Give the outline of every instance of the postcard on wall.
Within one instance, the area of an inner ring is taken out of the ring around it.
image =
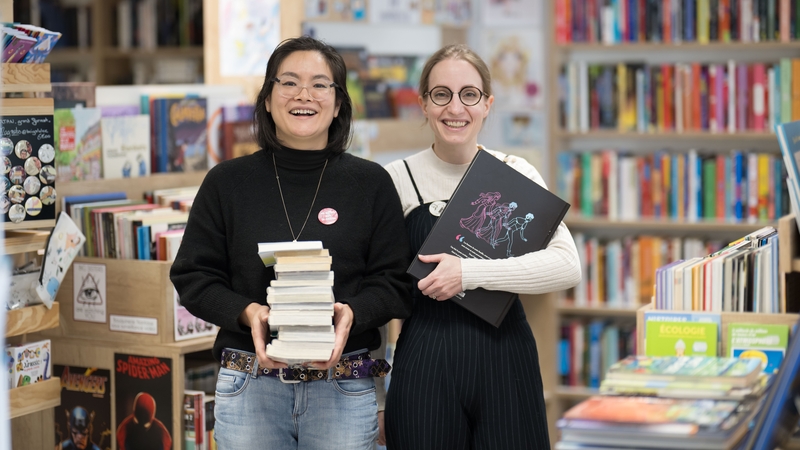
[[[73,263],[73,320],[100,323],[106,323],[107,302],[106,291],[106,264]]]
[[[280,0],[230,0],[219,2],[218,20],[219,32],[219,74],[224,77],[245,76],[263,76],[268,59],[274,49],[280,41],[281,32],[280,25]]]
[[[205,336],[216,336],[219,327],[194,316],[180,304],[177,290],[173,289],[174,293],[174,337],[176,341],[185,340]]]
[[[152,356],[142,356],[114,353],[115,386],[116,438],[117,448],[136,449],[172,449],[173,435],[172,375],[172,359]]]
[[[110,450],[112,445],[112,432],[110,374],[111,370],[73,366],[54,365],[54,375],[61,378],[61,403],[55,410],[55,441],[60,449],[74,449],[78,448]]]
[[[484,25],[490,27],[529,26],[541,27],[542,23],[541,18],[544,12],[544,6],[541,0],[489,0],[481,3],[483,10],[481,15]]]
[[[523,107],[537,109],[543,109],[545,104],[544,91],[545,73],[543,35],[541,30],[503,30],[497,29],[484,32],[483,40],[484,44],[482,55],[489,66],[492,76],[492,87],[495,98],[495,105],[501,105],[505,108],[518,108]]]

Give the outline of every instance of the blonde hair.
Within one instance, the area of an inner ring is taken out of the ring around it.
[[[480,76],[483,85],[481,89],[488,96],[492,95],[491,80],[491,76],[490,71],[487,65],[480,56],[467,46],[463,44],[451,44],[440,49],[436,52],[427,60],[420,75],[419,94],[423,95],[430,90],[429,83],[430,74],[434,66],[440,62],[449,59],[465,61],[469,63],[476,69]]]

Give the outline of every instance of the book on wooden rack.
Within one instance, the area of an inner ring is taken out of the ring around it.
[[[769,383],[769,375],[761,374],[752,385],[744,387],[739,387],[723,382],[670,381],[656,380],[622,380],[606,379],[601,382],[600,391],[601,395],[630,396],[649,396],[667,398],[702,399],[729,400],[735,399],[739,400],[747,398],[757,398],[763,394]]]
[[[565,413],[564,418],[557,422],[563,442],[590,443],[598,448],[626,448],[633,449],[654,448],[673,449],[677,448],[706,449],[732,449],[747,433],[750,419],[756,414],[758,401],[677,399],[646,397],[627,397],[597,396],[580,403]],[[560,446],[555,448],[571,448]]]
[[[452,196],[420,249],[419,254],[430,255],[444,253],[462,258],[495,259],[507,258],[541,250],[546,247],[570,206],[557,196],[486,151],[479,150]],[[495,326],[499,326],[517,295],[501,291],[491,291],[479,288],[459,294],[451,300]],[[407,272],[419,279],[423,279],[433,271],[436,265],[432,263],[424,263],[415,257]]]
[[[759,359],[745,359],[718,357],[664,357],[630,356],[610,366],[605,379],[626,380],[647,380],[713,382],[726,383],[736,387],[745,387],[750,385],[760,376],[763,362]]]

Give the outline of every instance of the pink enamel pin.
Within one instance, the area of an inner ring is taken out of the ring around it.
[[[318,217],[319,221],[323,224],[327,225],[331,225],[335,223],[338,219],[338,212],[332,208],[324,208],[319,212]]]

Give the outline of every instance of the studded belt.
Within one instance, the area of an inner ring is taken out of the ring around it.
[[[296,382],[322,380],[329,379],[329,370],[331,379],[356,379],[374,377],[385,377],[392,368],[387,361],[382,359],[371,359],[369,352],[345,356],[332,368],[323,370],[298,367],[286,369],[280,369],[258,368],[257,356],[253,353],[226,348],[222,350],[221,367],[247,373],[252,373],[256,376],[268,376],[280,378],[284,382]]]

